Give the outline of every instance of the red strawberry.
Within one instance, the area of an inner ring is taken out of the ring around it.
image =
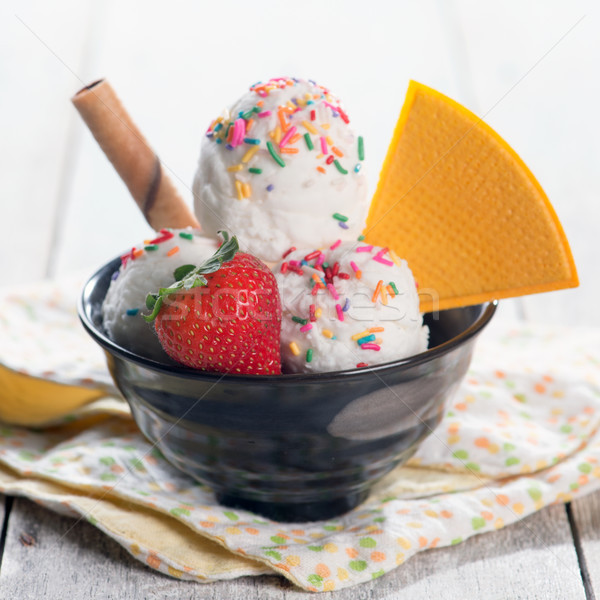
[[[155,327],[160,343],[167,354],[180,364],[207,371],[241,374],[281,374],[280,347],[281,307],[276,280],[267,266],[254,256],[237,252],[237,240],[224,234],[225,242],[212,258],[198,268],[190,265],[178,268],[174,275],[179,281],[169,288],[160,290],[158,295],[149,295],[147,305],[155,310],[148,320],[156,316]]]

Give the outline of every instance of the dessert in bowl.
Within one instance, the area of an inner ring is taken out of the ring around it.
[[[364,139],[354,133],[345,109],[331,91],[308,80],[278,78],[251,86],[249,93],[210,123],[194,183],[195,217],[176,193],[158,161],[106,82],[98,81],[77,93],[74,102],[158,236],[105,265],[87,282],[80,304],[80,318],[91,336],[103,347],[113,376],[143,433],[175,466],[213,489],[221,503],[252,510],[275,519],[294,521],[330,518],[351,509],[366,497],[372,484],[409,457],[440,420],[445,404],[467,371],[476,336],[494,315],[497,299],[576,286],[578,278],[565,235],[540,185],[511,148],[480,119],[450,99],[420,84],[411,83],[371,204],[366,196]],[[244,265],[253,271],[244,302],[254,293],[259,313],[277,316],[264,330],[260,321],[228,327],[223,340],[210,333],[195,304],[201,285],[213,293],[227,276],[228,290],[245,275]],[[243,250],[236,258],[203,260],[218,231],[229,229],[238,237]],[[268,364],[250,358],[245,371],[239,368],[245,357],[231,355],[242,347],[259,350],[261,334],[270,355]],[[349,311],[361,308],[361,294],[372,316],[353,321]],[[180,230],[175,244],[173,229],[199,228],[211,241],[195,239],[196,233]],[[147,308],[157,320],[152,331],[139,321]],[[194,264],[169,264],[170,259],[189,253]],[[163,277],[163,268],[171,280],[156,279],[153,290],[144,288],[153,276]],[[400,317],[395,323],[384,311],[395,310]],[[272,271],[257,259],[277,263]]]
[[[276,520],[301,521],[332,518],[353,508],[367,497],[370,487],[395,466],[407,460],[441,420],[445,400],[453,393],[469,366],[476,337],[494,315],[496,303],[459,308],[424,315],[430,332],[429,349],[412,357],[364,368],[333,372],[272,375],[236,375],[204,372],[136,353],[110,339],[103,326],[102,305],[113,276],[122,263],[118,257],[98,270],[85,285],[78,310],[83,326],[105,352],[111,374],[127,402],[140,429],[174,466],[210,487],[222,504],[251,510]]]

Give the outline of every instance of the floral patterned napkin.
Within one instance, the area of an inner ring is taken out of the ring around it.
[[[600,489],[600,330],[504,324],[491,327],[480,336],[470,371],[448,406],[442,422],[407,466],[397,468],[376,486],[367,502],[348,514],[325,522],[279,524],[245,511],[217,505],[212,491],[178,472],[142,437],[123,402],[108,397],[92,402],[51,427],[35,430],[7,424],[0,426],[0,491],[30,497],[52,509],[88,520],[125,547],[133,556],[160,571],[175,577],[204,581],[277,572],[310,591],[337,590],[379,577],[427,548],[456,545],[471,536],[504,527],[548,505]],[[47,285],[44,295],[12,294],[0,322],[0,339],[11,339],[11,350],[0,344],[0,365],[17,374],[25,370],[34,378],[112,390],[101,356],[76,321],[73,302],[79,283],[63,283]],[[48,354],[48,346],[61,348],[61,360]],[[47,402],[48,397],[36,397],[36,403]]]

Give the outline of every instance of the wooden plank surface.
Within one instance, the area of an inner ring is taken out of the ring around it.
[[[580,551],[583,570],[590,590],[595,590],[595,596],[600,598],[600,491],[572,502],[571,511],[574,524],[574,534]]]
[[[118,545],[87,523],[56,515],[27,500],[15,499],[7,532],[5,553],[0,574],[0,589],[6,598],[28,600],[70,598],[77,600],[132,598],[194,598],[238,600],[300,600],[314,598],[314,594],[302,592],[282,578],[275,576],[249,577],[206,584],[179,581],[155,572],[136,561]],[[574,600],[586,598],[564,507],[555,505],[503,530],[474,537],[457,547],[436,549],[421,553],[391,573],[360,586],[318,596],[325,599],[352,600],[362,598],[384,598],[388,600],[405,600],[505,598],[567,598]],[[34,540],[30,545],[23,543],[23,537]]]

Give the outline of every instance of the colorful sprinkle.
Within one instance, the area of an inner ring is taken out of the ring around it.
[[[243,196],[242,185],[241,181],[237,180],[235,182],[235,186],[238,200],[243,200]]]
[[[313,355],[313,351],[312,349],[308,349],[306,353],[306,362],[309,363],[312,361]]]
[[[313,327],[314,326],[310,323],[307,323],[300,328],[300,331],[304,333],[305,332],[310,331]]]
[[[331,216],[335,219],[341,222],[346,222],[348,221],[348,217],[339,213],[335,213]]]
[[[356,341],[361,338],[367,336],[371,333],[369,329],[366,330],[360,333],[352,335],[351,338],[354,341]]]
[[[291,319],[295,322],[302,325],[306,325],[308,322],[308,320],[297,316],[292,316]]]
[[[331,331],[327,329],[323,329],[322,331],[322,335],[327,338],[332,339],[335,337],[332,331]]]
[[[261,168],[251,167],[247,170],[251,173],[256,174],[260,174],[262,173],[262,169]]]
[[[394,251],[390,249],[389,252],[389,254],[396,266],[402,266],[402,261]]]
[[[277,144],[281,141],[282,133],[281,127],[278,125],[273,133],[272,137]]]
[[[179,237],[184,239],[191,240],[194,238],[193,234],[192,234],[188,232],[179,232]]]
[[[344,314],[341,306],[339,305],[341,304],[336,304],[335,306],[337,315],[339,320],[342,321],[344,321]]]
[[[328,150],[326,141],[325,137],[321,136],[320,138],[320,142],[321,150],[324,155],[328,154]]]
[[[302,125],[306,128],[308,132],[314,135],[317,135],[318,133],[317,129],[309,122],[307,121],[302,121]]]
[[[304,137],[306,145],[309,150],[313,150],[314,148],[314,146],[309,134],[307,133],[302,137]]]
[[[356,248],[356,252],[371,252],[373,248],[372,244],[368,246],[361,246]]]
[[[288,128],[289,126],[287,122],[285,120],[285,114],[281,107],[278,110],[278,117],[280,124],[281,129],[285,132]]]
[[[341,244],[342,240],[340,239],[337,240],[337,241],[333,243],[330,247],[330,250],[334,250]]]
[[[169,250],[166,255],[169,257],[173,256],[174,255],[179,252],[180,249],[179,246],[175,246]]]
[[[386,286],[384,285],[382,285],[380,290],[381,300],[381,301],[383,305],[387,305],[388,303],[387,293]]]
[[[147,251],[154,251],[158,250],[159,246],[160,245],[154,244],[150,245],[148,245],[143,248]]]
[[[377,300],[377,299],[380,295],[381,289],[383,285],[383,280],[379,280],[377,284],[371,300],[374,304]]]
[[[381,349],[379,345],[374,343],[366,343],[361,346],[361,349],[366,350],[371,350],[380,351],[380,349]]]
[[[241,144],[244,137],[246,124],[244,118],[239,118],[235,120],[233,130],[232,138],[230,144],[235,147]]]
[[[300,355],[300,349],[297,343],[295,342],[291,342],[289,345],[289,347],[292,353],[296,356]]]
[[[255,146],[246,151],[246,152],[242,158],[242,163],[248,163],[254,155],[258,152],[259,148],[258,146]]]
[[[271,184],[267,186],[266,189],[269,192],[273,190],[275,185]]]
[[[347,115],[341,107],[337,107],[337,111],[338,111],[343,121],[347,124],[349,124],[350,121],[348,116]]]
[[[283,137],[279,144],[280,149],[284,147],[290,139],[295,133],[296,131],[296,127],[292,126],[286,133]]]
[[[128,309],[126,310],[126,314],[129,316],[135,316],[139,313],[139,309],[138,308],[134,308],[132,309]]]
[[[364,144],[364,140],[362,136],[358,136],[358,157],[360,161],[363,161],[365,157]]]
[[[358,267],[354,261],[350,261],[350,265],[354,272],[357,279],[361,279],[362,277],[362,272]]]
[[[311,277],[312,277],[313,281],[321,288],[325,288],[325,284],[323,280],[315,273],[313,273]]]
[[[149,241],[148,244],[159,244],[169,240],[173,238],[174,234],[168,230],[166,229],[161,229],[160,232],[161,235],[152,240]]]
[[[376,336],[374,334],[370,334],[366,336],[361,338],[357,339],[357,344],[361,346],[366,343],[373,342],[376,340]]]
[[[337,169],[341,174],[347,174],[348,172],[339,162],[337,159],[333,161],[333,162]]]
[[[311,252],[304,257],[304,260],[309,261],[314,259],[318,257],[321,253],[321,251],[320,250],[316,250]]]
[[[388,248],[383,248],[383,249],[376,253],[376,255],[372,259],[376,261],[387,266],[393,266],[394,262],[384,258],[384,255],[388,252]]]
[[[285,167],[285,163],[280,156],[276,153],[272,143],[271,142],[267,142],[267,148],[271,156],[279,166],[284,167]]]

